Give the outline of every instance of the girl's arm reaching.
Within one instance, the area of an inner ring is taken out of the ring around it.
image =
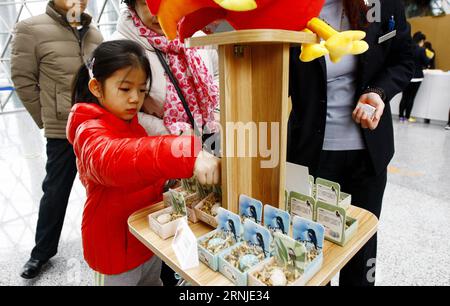
[[[169,136],[133,138],[114,138],[106,128],[99,125],[91,125],[87,127],[80,126],[77,131],[74,143],[74,149],[86,172],[88,178],[102,185],[112,187],[127,187],[148,185],[159,179],[182,178],[192,177],[196,158],[202,146],[199,140],[191,136]]]

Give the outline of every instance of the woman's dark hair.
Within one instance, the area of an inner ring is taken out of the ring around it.
[[[145,72],[150,88],[152,82],[150,64],[144,49],[138,44],[130,40],[116,40],[102,43],[94,50],[91,60],[86,64],[80,67],[73,81],[72,88],[72,105],[79,102],[92,103],[99,103],[96,97],[90,91],[88,86],[91,76],[98,80],[103,87],[105,81],[117,71],[128,67],[133,68],[140,68]]]
[[[413,38],[414,43],[418,44],[420,41],[424,41],[426,40],[426,36],[421,32],[419,31],[414,34],[412,40]]]
[[[346,13],[346,16],[349,18],[351,29],[356,30],[360,29],[368,25],[366,15],[368,11],[367,5],[366,5],[364,0],[343,0],[344,4],[344,8]]]
[[[134,9],[135,8],[136,2],[138,0],[122,0],[122,3],[124,3],[129,7]]]

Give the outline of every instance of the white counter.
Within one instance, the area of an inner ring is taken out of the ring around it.
[[[437,70],[424,70],[425,77],[420,87],[415,100],[411,116],[419,118],[444,121],[447,123],[450,106],[450,73]],[[398,116],[399,112],[399,104],[403,95],[399,94],[390,101],[392,113]]]

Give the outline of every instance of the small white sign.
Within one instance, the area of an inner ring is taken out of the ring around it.
[[[312,192],[309,177],[309,171],[308,167],[306,167],[292,163],[286,162],[286,188],[288,193],[292,191],[309,196],[311,196]]]
[[[191,229],[190,229],[186,220],[182,220],[178,225],[175,236],[172,243],[172,247],[179,262],[182,270],[185,270],[197,267],[199,266],[199,260],[197,244],[197,240],[194,234]]]

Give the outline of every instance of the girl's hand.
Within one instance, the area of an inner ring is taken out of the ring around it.
[[[365,129],[375,130],[377,128],[382,115],[383,115],[385,104],[379,94],[371,92],[373,93],[368,93],[361,96],[359,100],[355,109],[352,114],[352,117],[355,122],[359,124]],[[368,104],[372,106],[376,109],[374,116],[371,118],[367,115],[361,107],[360,104]]]
[[[205,151],[201,151],[198,156],[194,166],[194,174],[197,178],[200,184],[205,185],[217,185],[220,181],[220,159],[211,154],[210,154]]]

